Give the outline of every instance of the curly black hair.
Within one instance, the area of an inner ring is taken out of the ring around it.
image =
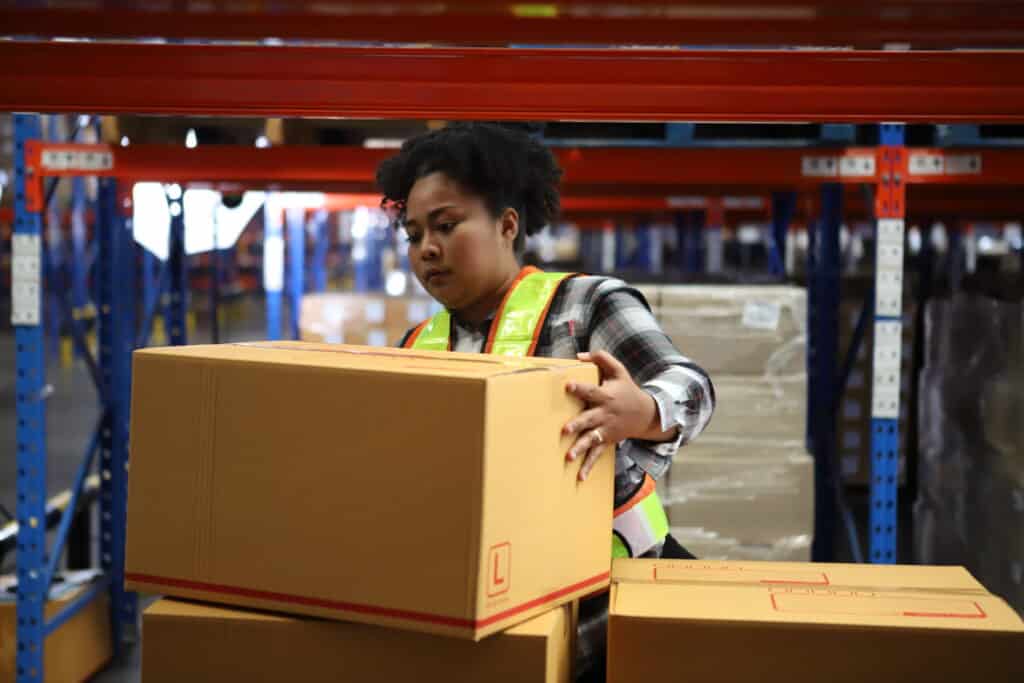
[[[459,184],[462,188],[483,198],[488,208],[496,219],[506,208],[514,208],[520,215],[520,230],[514,244],[515,254],[522,255],[526,235],[534,235],[558,218],[560,206],[559,183],[562,172],[550,150],[522,129],[491,123],[473,122],[455,124],[406,140],[397,155],[382,162],[377,171],[376,182],[383,195],[382,207],[397,209],[396,226],[400,226],[405,219],[405,204],[414,182],[427,175],[440,171]]]

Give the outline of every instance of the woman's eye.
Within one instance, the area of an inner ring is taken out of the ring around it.
[[[417,244],[421,241],[422,237],[420,234],[414,234],[406,233],[406,241],[410,244]]]
[[[436,226],[441,232],[448,233],[452,231],[456,226],[456,222],[452,221],[440,223]]]

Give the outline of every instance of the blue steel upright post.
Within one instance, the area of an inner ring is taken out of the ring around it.
[[[276,193],[268,193],[264,206],[263,276],[263,282],[265,297],[267,334],[267,340],[277,340],[281,338],[282,295],[284,276],[284,256],[285,248],[280,204]]]
[[[187,343],[187,317],[189,288],[187,259],[185,248],[185,238],[184,217],[180,200],[170,200],[171,214],[168,259],[166,267],[169,273],[164,317],[168,340],[171,345],[183,345]]]
[[[299,339],[300,310],[304,286],[305,269],[304,265],[306,245],[305,234],[305,208],[290,208],[286,210],[287,235],[288,273],[289,327],[291,339]]]
[[[905,181],[907,164],[904,127],[898,124],[883,124],[880,128],[880,146],[878,152],[879,181],[876,193],[876,254],[874,342],[872,378],[871,462],[869,530],[869,555],[871,562],[891,564],[897,562],[897,515],[900,387],[901,383],[903,264],[904,252]]]
[[[815,523],[812,557],[814,561],[832,561],[834,554],[834,532],[837,513],[835,460],[836,438],[835,415],[838,344],[838,324],[840,293],[840,227],[842,212],[842,185],[827,182],[821,186],[822,209],[820,219],[812,223],[810,231],[808,306],[808,436],[815,463]]]
[[[28,209],[26,187],[37,170],[27,166],[25,154],[25,142],[42,138],[39,116],[15,114],[14,118],[15,136],[15,223],[12,243],[12,324],[15,328],[16,358],[16,403],[17,518],[19,525],[16,559],[18,580],[16,618],[17,651],[16,656],[17,679],[19,683],[37,683],[43,680],[44,624],[44,608],[48,592],[46,572],[46,435],[44,338],[42,323],[42,295],[41,268],[42,246],[40,213]]]
[[[122,635],[134,638],[137,621],[136,596],[124,590],[124,559],[126,531],[129,418],[131,382],[131,356],[136,338],[135,323],[136,260],[135,245],[130,225],[122,215],[115,179],[100,179],[97,220],[98,252],[100,364],[107,406],[100,436],[100,549],[101,565],[110,579],[111,603],[111,621],[115,654],[119,651]]]

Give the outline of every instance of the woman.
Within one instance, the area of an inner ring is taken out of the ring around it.
[[[596,363],[601,372],[601,385],[571,384],[565,389],[584,401],[588,408],[562,428],[576,439],[565,457],[582,461],[578,476],[583,481],[608,442],[617,444],[615,470],[615,554],[637,557],[691,557],[668,533],[661,506],[656,505],[660,519],[643,520],[644,533],[638,533],[629,522],[620,525],[619,509],[653,493],[653,480],[665,474],[677,449],[700,433],[709,421],[714,407],[713,387],[706,373],[677,351],[659,327],[642,296],[617,278],[552,275],[524,269],[521,263],[526,236],[535,234],[558,217],[560,170],[551,151],[522,131],[486,123],[460,123],[411,139],[378,169],[377,183],[408,239],[410,265],[427,292],[444,306],[446,311],[407,333],[401,345],[414,348],[444,348],[465,352],[498,351],[511,354],[574,358]]]

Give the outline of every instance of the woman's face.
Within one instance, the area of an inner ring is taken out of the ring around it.
[[[466,192],[443,172],[434,172],[419,179],[412,187],[406,202],[405,228],[409,242],[410,263],[417,277],[429,294],[449,309],[473,318],[488,315],[499,302],[504,285],[519,271],[512,244],[518,229],[518,216],[514,210],[508,209],[498,218],[494,217],[481,197]]]

